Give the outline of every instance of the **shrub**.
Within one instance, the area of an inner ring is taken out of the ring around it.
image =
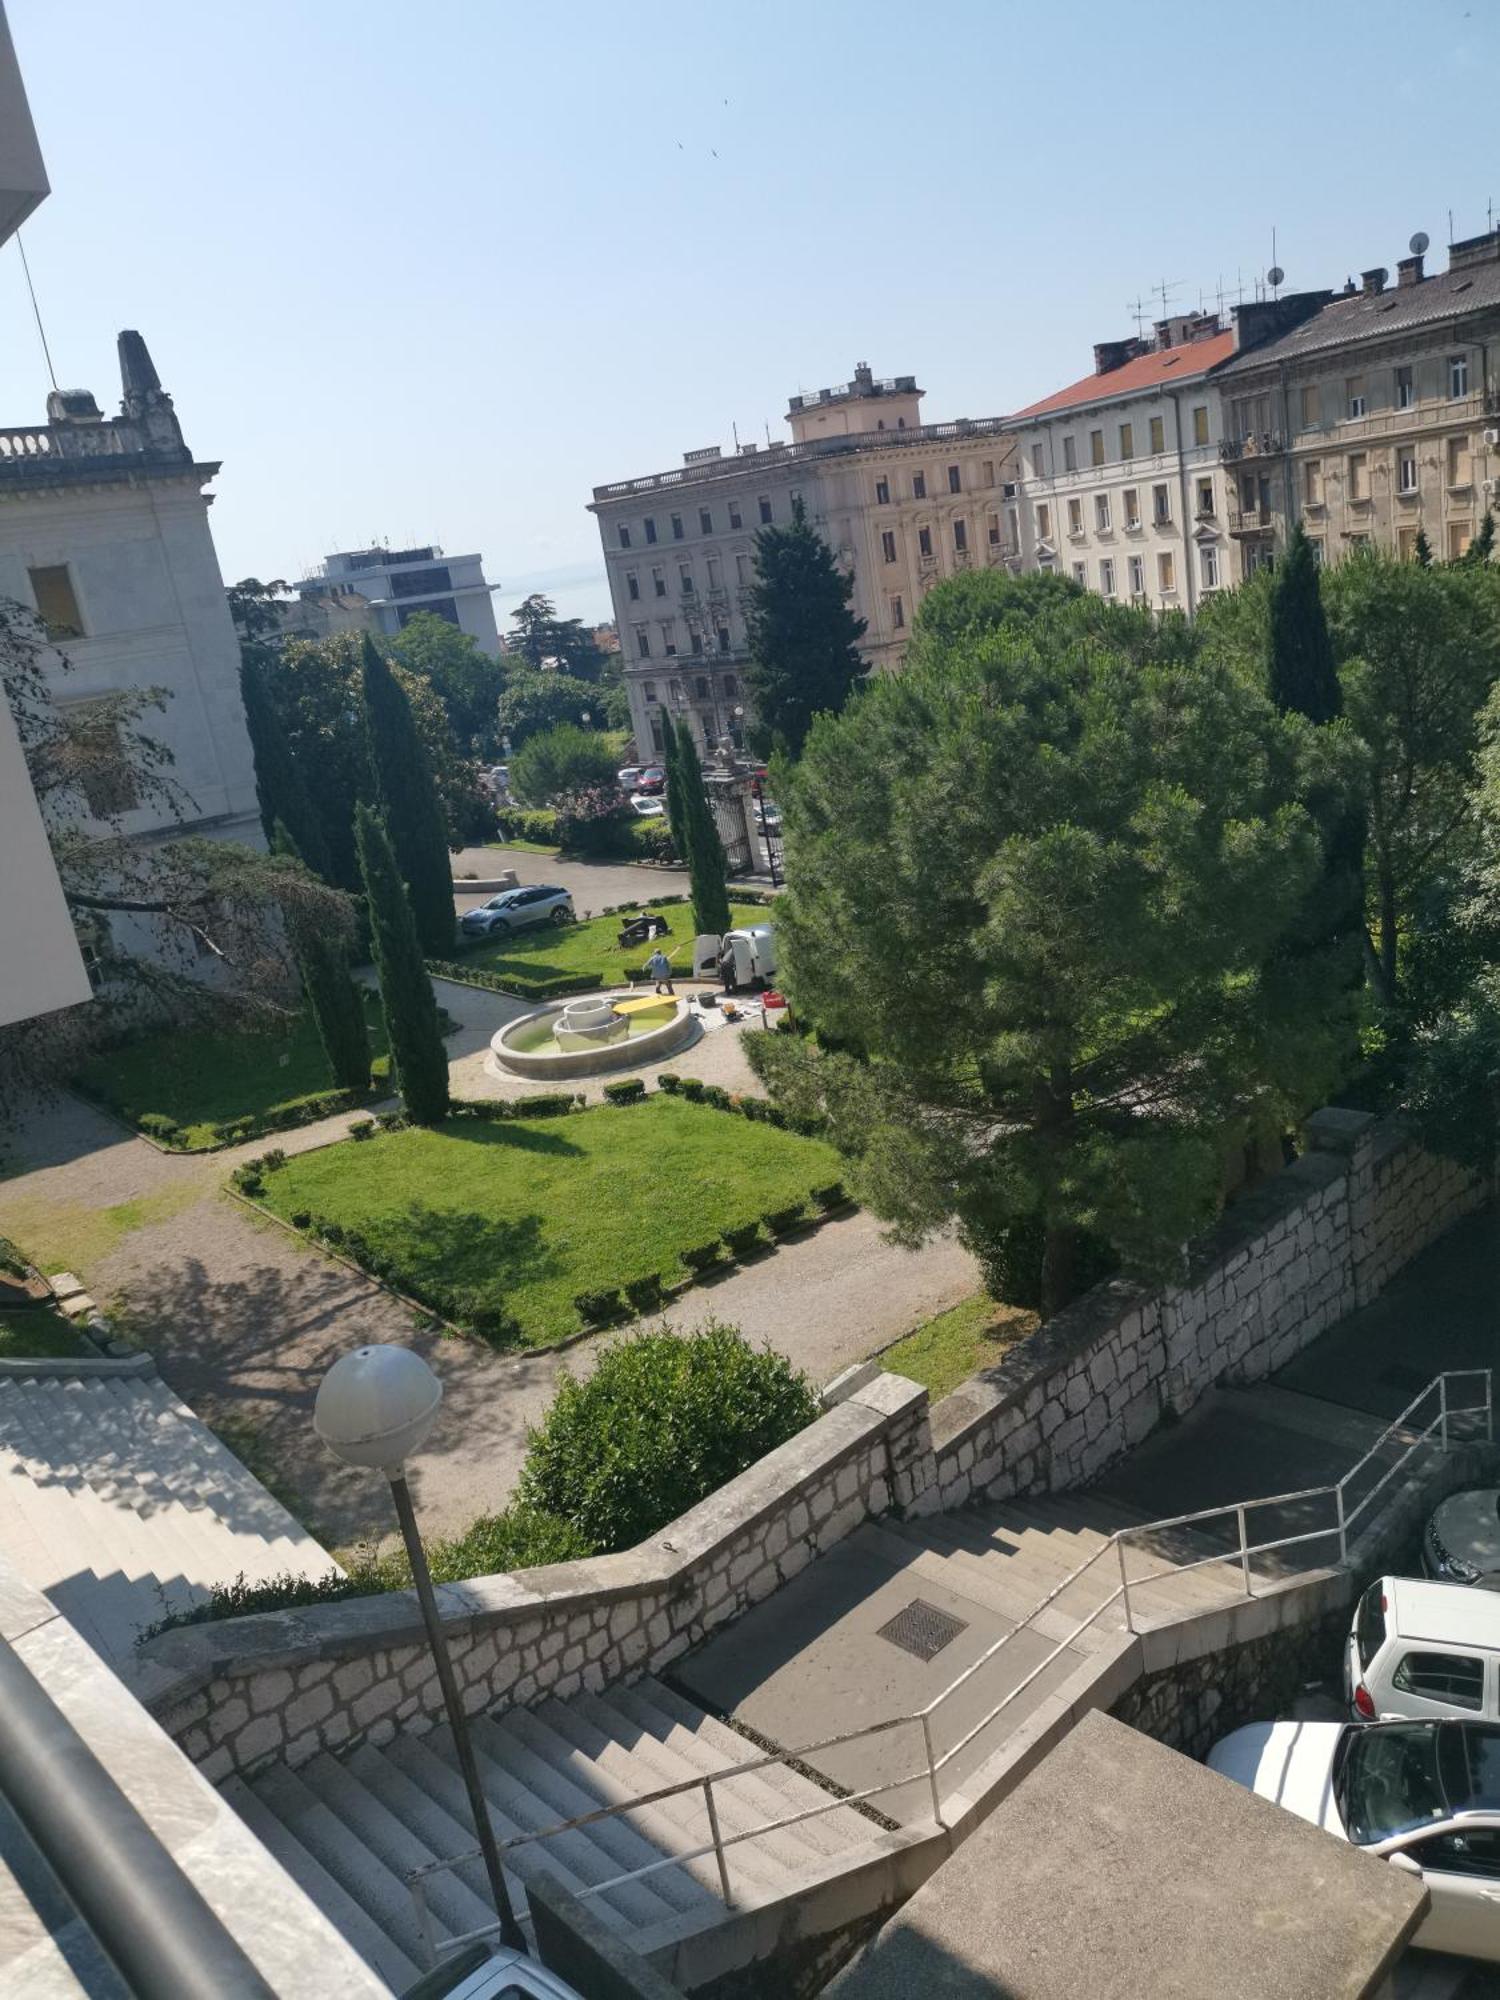
[[[574,994],[596,989],[603,984],[603,974],[580,972],[533,976],[510,972],[498,973],[460,961],[427,960],[429,974],[487,990],[503,992],[520,998],[541,1001],[563,994]]]
[[[570,1093],[539,1093],[514,1100],[514,1115],[521,1117],[542,1117],[563,1115],[571,1112],[575,1107],[575,1097]]]
[[[293,1228],[305,1232],[311,1229],[314,1220],[312,1212],[302,1207],[291,1212],[289,1219]]]
[[[723,1238],[733,1256],[740,1260],[752,1254],[762,1246],[760,1225],[757,1221],[724,1231]]]
[[[720,1086],[706,1083],[701,1090],[701,1102],[716,1109],[727,1111],[731,1109],[731,1099],[728,1091]]]
[[[680,1254],[681,1262],[696,1275],[706,1271],[719,1261],[722,1251],[722,1239],[716,1239],[710,1242],[684,1249]]]
[[[655,1273],[642,1278],[630,1281],[624,1287],[625,1297],[633,1312],[640,1315],[653,1310],[662,1303],[664,1290],[661,1279]]]
[[[562,795],[595,788],[614,791],[616,757],[609,741],[596,731],[586,731],[572,723],[564,722],[530,736],[515,753],[510,763],[510,787],[516,798],[529,807],[544,807]]]
[[[698,1102],[704,1098],[706,1086],[701,1079],[694,1077],[684,1077],[681,1081],[681,1094],[690,1101]]]
[[[371,1074],[372,1084],[382,1082],[389,1083],[391,1075],[391,1061],[388,1052],[373,1057],[371,1064]]]
[[[819,1209],[826,1213],[843,1205],[847,1199],[846,1191],[842,1181],[836,1180],[814,1187],[811,1191],[812,1199]]]
[[[212,1130],[215,1146],[225,1147],[245,1142],[256,1135],[256,1128],[252,1120],[245,1119],[219,1123],[213,1126]]]
[[[264,1179],[258,1167],[254,1162],[246,1162],[235,1168],[230,1177],[231,1186],[242,1194],[251,1197],[258,1196],[264,1192]]]
[[[804,1219],[804,1204],[799,1202],[766,1212],[761,1219],[772,1237],[782,1237],[796,1229]]]
[[[549,808],[527,809],[507,808],[497,814],[497,825],[501,840],[525,840],[541,844],[557,844],[557,815]]]
[[[671,862],[678,859],[668,820],[663,816],[659,818],[637,819],[630,824],[628,830],[629,843],[644,859],[661,862]]]
[[[377,1129],[374,1119],[366,1118],[355,1121],[349,1128],[347,1136],[357,1141],[362,1141],[370,1139]]]
[[[319,1218],[314,1225],[315,1231],[325,1243],[335,1247],[341,1247],[346,1239],[346,1232],[343,1226],[334,1220]]]
[[[675,1094],[680,1088],[682,1081],[681,1077],[675,1073],[659,1073],[656,1080],[660,1090],[669,1094]]]
[[[164,1114],[146,1113],[140,1115],[133,1121],[140,1132],[166,1146],[178,1145],[182,1138],[182,1129],[178,1121]]]
[[[30,1265],[24,1254],[13,1240],[0,1234],[0,1272],[15,1278],[24,1279],[30,1274]]]
[[[688,1336],[648,1330],[619,1340],[606,1348],[589,1380],[580,1382],[565,1372],[552,1408],[532,1436],[518,1491],[521,1503],[568,1522],[593,1548],[606,1553],[628,1548],[665,1525],[817,1418],[818,1402],[806,1379],[780,1354],[751,1348],[735,1328],[711,1322]]]
[[[606,1100],[619,1105],[642,1100],[646,1093],[644,1081],[638,1078],[629,1078],[604,1086],[603,1094]]]
[[[375,1113],[375,1122],[382,1131],[396,1131],[404,1128],[407,1122],[404,1114],[398,1111],[387,1111]]]
[[[624,1317],[627,1310],[619,1287],[602,1287],[584,1291],[574,1296],[573,1303],[585,1325],[601,1326],[613,1323]]]

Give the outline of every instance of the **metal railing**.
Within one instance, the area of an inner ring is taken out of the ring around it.
[[[576,1890],[585,1899],[712,1856],[726,1908],[735,1907],[727,1851],[744,1842],[918,1783],[927,1789],[936,1826],[944,1828],[940,1774],[1107,1613],[1120,1607],[1125,1632],[1135,1633],[1140,1593],[1154,1583],[1223,1565],[1237,1565],[1243,1597],[1256,1596],[1253,1560],[1322,1540],[1336,1540],[1338,1565],[1347,1565],[1350,1534],[1366,1511],[1413,1457],[1436,1438],[1446,1451],[1455,1418],[1481,1418],[1484,1440],[1494,1441],[1493,1377],[1490,1369],[1446,1371],[1429,1381],[1336,1483],[1232,1502],[1117,1530],[920,1709],[778,1753],[763,1753],[498,1842],[501,1855],[609,1819],[701,1792],[707,1840]],[[920,1731],[922,1759],[914,1768],[777,1818],[725,1830],[713,1788],[768,1769],[809,1764],[833,1751],[908,1728]],[[1110,1576],[1106,1592],[1029,1671],[940,1753],[935,1750],[933,1723],[954,1696],[1088,1575]],[[422,1888],[431,1876],[481,1861],[478,1847],[425,1864],[405,1875],[424,1939],[435,1959],[490,1933],[491,1926],[439,1941]],[[1165,1535],[1203,1535],[1212,1525],[1234,1524],[1231,1545],[1132,1575],[1127,1550]],[[1256,1542],[1250,1538],[1249,1518],[1258,1510],[1310,1507],[1326,1501],[1332,1514],[1326,1524]],[[1357,1499],[1351,1499],[1364,1475],[1394,1441],[1401,1451]],[[1482,1400],[1456,1405],[1449,1384],[1476,1379],[1483,1384]],[[1418,1429],[1411,1421],[1422,1404],[1435,1397],[1437,1406],[1431,1420]]]

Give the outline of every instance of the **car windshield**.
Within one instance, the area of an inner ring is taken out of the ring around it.
[[[1348,1838],[1356,1844],[1369,1845],[1461,1812],[1494,1807],[1500,1799],[1500,1725],[1445,1721],[1353,1728],[1346,1734],[1333,1774],[1334,1795]]]

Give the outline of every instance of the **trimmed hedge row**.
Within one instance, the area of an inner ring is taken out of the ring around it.
[[[137,1111],[75,1084],[75,1090],[104,1107],[166,1150],[182,1152],[208,1152],[239,1144],[271,1133],[296,1129],[357,1108],[389,1092],[389,1058],[382,1055],[372,1065],[372,1089],[365,1091],[335,1089],[310,1094],[267,1107],[260,1113],[211,1125],[212,1143],[206,1146],[191,1146],[186,1143],[186,1125],[164,1114]]]
[[[824,1136],[825,1122],[815,1117],[791,1113],[771,1102],[751,1095],[733,1095],[722,1087],[671,1072],[658,1073],[656,1081],[660,1089],[668,1094],[680,1095],[687,1101],[738,1114],[753,1122],[764,1122],[802,1136],[815,1137]]]
[[[501,975],[455,960],[426,960],[426,968],[430,975],[513,995],[519,998],[541,1001],[564,994],[574,994],[599,988],[603,983],[602,973],[557,974],[540,977],[508,973]]]

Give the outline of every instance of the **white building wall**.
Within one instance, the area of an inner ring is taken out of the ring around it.
[[[9,707],[0,695],[0,941],[0,1028],[90,999],[91,989]]]

